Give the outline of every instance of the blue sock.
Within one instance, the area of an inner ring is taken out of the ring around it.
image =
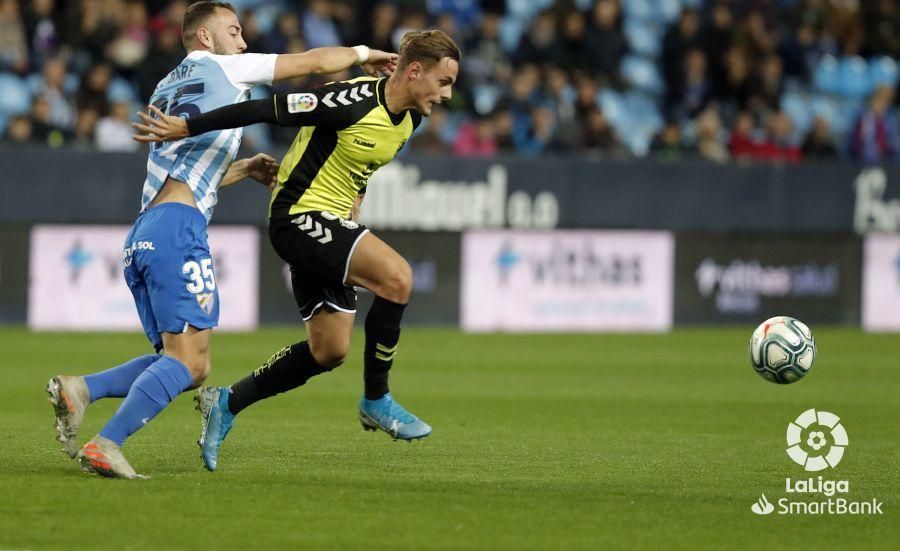
[[[125,397],[137,377],[149,366],[161,358],[159,354],[153,354],[135,358],[123,364],[95,374],[89,375],[84,377],[90,396],[90,403],[105,397]]]
[[[193,379],[188,369],[180,361],[168,356],[162,356],[138,376],[117,412],[101,431],[99,435],[111,440],[121,446],[128,437],[141,428],[159,413],[176,397],[193,384]]]

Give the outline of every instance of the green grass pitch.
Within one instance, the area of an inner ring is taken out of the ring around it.
[[[393,373],[392,390],[400,401],[435,427],[433,436],[417,443],[392,442],[385,433],[364,433],[355,417],[361,386],[361,333],[357,333],[349,361],[335,372],[316,378],[302,388],[254,406],[242,413],[224,446],[216,474],[203,471],[196,446],[199,418],[188,392],[124,446],[134,468],[153,477],[150,481],[104,480],[83,475],[53,440],[52,414],[42,387],[54,373],[84,374],[148,351],[140,335],[32,334],[20,329],[0,329],[3,354],[0,390],[0,549],[87,548],[144,549],[233,549],[299,548],[320,549],[894,549],[900,538],[900,338],[825,327],[816,332],[820,355],[810,376],[794,385],[776,386],[754,375],[745,352],[750,329],[683,329],[664,335],[466,335],[451,329],[406,329]],[[840,414],[850,442],[842,463],[824,477],[850,480],[850,499],[882,499],[883,516],[756,516],[749,509],[763,491],[772,503],[785,496],[784,481],[809,476],[784,453],[786,424],[809,407]],[[228,384],[250,372],[282,345],[299,340],[299,330],[271,329],[245,335],[219,333],[213,338],[213,384]],[[119,404],[109,399],[89,408],[82,437],[93,436]]]

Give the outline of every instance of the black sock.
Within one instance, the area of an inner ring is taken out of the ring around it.
[[[389,392],[388,383],[388,374],[394,359],[400,334],[400,323],[406,305],[395,303],[380,297],[376,296],[365,320],[365,336],[364,371],[365,393],[366,399],[373,400],[380,398]]]
[[[277,352],[251,374],[231,386],[228,403],[228,407],[232,414],[236,414],[250,405],[258,401],[295,388],[301,386],[311,377],[330,370],[318,364],[312,355],[307,340],[284,348]]]

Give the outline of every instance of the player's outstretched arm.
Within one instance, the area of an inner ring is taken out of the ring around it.
[[[172,141],[216,130],[241,127],[262,122],[277,123],[274,104],[272,98],[248,101],[223,107],[188,119],[176,116],[167,115],[153,105],[148,106],[150,114],[141,112],[136,113],[143,123],[132,122],[132,127],[142,133],[131,136],[134,140],[142,143]]]
[[[351,48],[345,47],[330,47],[316,48],[300,54],[282,54],[277,57],[274,70],[274,81],[295,78],[310,74],[326,74],[335,73],[349,68],[355,65],[360,65],[366,73],[377,77],[379,73],[390,76],[396,68],[399,57],[398,54],[371,49],[366,46],[355,46]]]
[[[344,127],[357,119],[359,115],[352,109],[356,104],[327,106],[324,102],[329,96],[347,88],[348,83],[337,83],[317,88],[309,92],[277,94],[271,99],[252,100],[223,107],[185,119],[180,117],[167,115],[153,105],[149,106],[148,113],[137,113],[142,122],[131,124],[139,133],[132,138],[139,142],[160,142],[176,140],[217,130],[242,127],[258,123],[268,123],[291,127],[314,126]]]
[[[273,157],[263,153],[260,153],[250,158],[242,159],[236,161],[231,164],[220,185],[220,189],[236,183],[246,178],[250,178],[262,184],[271,190],[275,187],[279,165]]]

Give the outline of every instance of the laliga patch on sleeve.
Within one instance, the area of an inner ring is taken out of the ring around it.
[[[313,94],[309,93],[291,93],[286,97],[288,112],[293,114],[313,111],[317,107],[318,101],[317,97]]]

